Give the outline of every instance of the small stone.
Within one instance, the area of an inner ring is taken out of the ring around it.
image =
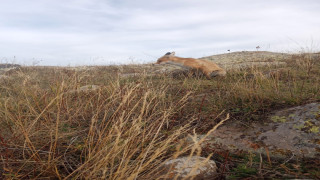
[[[80,87],[75,90],[68,91],[68,93],[72,93],[79,92],[77,93],[82,92],[90,92],[95,91],[101,88],[100,86],[96,85],[88,85]]]
[[[216,163],[212,160],[207,160],[206,158],[198,156],[195,156],[191,157],[183,157],[172,160],[170,160],[164,164],[161,168],[162,169],[160,178],[169,179],[173,179],[177,177],[177,179],[213,179],[217,174],[217,168]]]
[[[83,86],[77,89],[79,91],[92,91],[96,90],[100,88],[100,86],[96,85],[85,85],[87,86]]]

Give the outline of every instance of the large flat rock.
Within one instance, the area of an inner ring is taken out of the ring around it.
[[[235,122],[227,124],[221,126],[207,138],[203,146],[206,147],[210,147],[214,149],[227,150],[232,152],[241,151],[251,151],[264,154],[270,153],[270,156],[280,158],[285,158],[294,156],[299,157],[320,158],[320,103],[311,103],[305,105],[281,110],[273,112],[268,118],[267,120],[262,123],[255,123],[249,126],[244,126],[240,123]]]
[[[254,66],[264,66],[277,65],[281,65],[286,64],[285,60],[291,59],[293,55],[291,54],[286,53],[282,53],[263,51],[242,51],[240,52],[236,52],[221,54],[210,56],[204,57],[201,59],[206,59],[211,60],[218,64],[222,67],[226,69],[231,69],[246,68]]]

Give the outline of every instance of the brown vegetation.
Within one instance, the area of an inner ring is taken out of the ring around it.
[[[120,77],[119,72],[144,71],[129,66],[119,67],[95,67],[79,70],[68,68],[26,67],[6,72],[10,78],[0,80],[0,155],[1,159],[0,178],[13,179],[75,178],[84,179],[151,179],[160,165],[166,161],[182,155],[194,154],[211,157],[214,152],[202,152],[198,143],[194,146],[186,146],[184,142],[185,137],[194,132],[204,133],[209,132],[230,113],[230,121],[241,121],[245,123],[262,120],[267,113],[274,109],[302,104],[320,100],[320,58],[312,58],[307,54],[294,56],[283,65],[264,67],[255,67],[244,69],[230,70],[226,77],[209,80],[201,78],[173,78],[161,74],[150,76],[142,75],[131,77]],[[246,158],[232,159],[226,155],[221,155],[221,159],[217,159],[221,177],[232,176],[234,172],[246,171],[233,164],[244,163],[251,168],[261,165],[250,159]],[[312,168],[293,169],[283,165],[271,168],[271,163],[265,161],[265,167],[270,171],[275,173],[277,177],[300,177],[319,178],[319,173],[311,172]],[[97,85],[102,88],[91,91],[81,92],[73,91],[84,85]],[[269,176],[250,172],[240,177],[260,178]],[[266,72],[272,71],[267,77]],[[319,163],[313,166],[319,168]]]

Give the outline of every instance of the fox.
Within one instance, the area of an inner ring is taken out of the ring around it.
[[[171,64],[175,65],[191,70],[195,70],[203,74],[209,79],[219,76],[224,76],[226,75],[226,71],[213,62],[205,59],[185,58],[175,56],[175,52],[167,52],[164,56],[160,57],[155,64]]]

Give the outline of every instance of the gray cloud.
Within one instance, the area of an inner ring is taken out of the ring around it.
[[[35,59],[42,60],[42,65],[68,65],[97,64],[139,62],[151,62],[166,52],[174,50],[181,56],[199,57],[219,53],[224,53],[228,49],[235,50],[254,50],[258,44],[262,50],[283,51],[295,51],[302,47],[308,46],[314,50],[319,50],[320,30],[319,12],[320,4],[319,0],[307,0],[303,1],[295,0],[288,1],[280,0],[259,1],[259,0],[176,0],[149,1],[145,0],[71,0],[67,1],[59,0],[32,0],[26,1],[16,0],[2,2],[0,8],[0,58],[9,59],[16,55],[18,61],[30,63]]]

